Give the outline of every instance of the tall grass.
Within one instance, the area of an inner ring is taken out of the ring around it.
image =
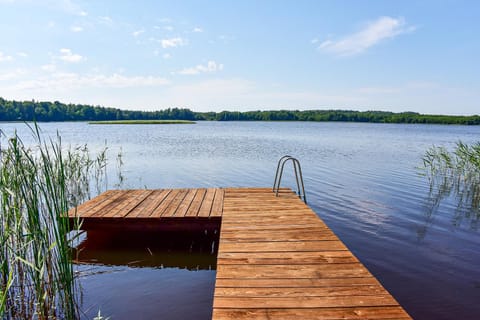
[[[5,147],[0,146],[0,318],[25,319],[78,319],[79,311],[76,303],[79,292],[71,259],[71,245],[74,239],[69,232],[79,228],[79,221],[72,226],[66,216],[68,210],[90,197],[92,181],[96,181],[93,187],[102,188],[100,181],[106,177],[106,149],[92,158],[87,147],[63,148],[60,136],[55,139],[43,140],[37,125],[31,128],[35,143],[30,147],[25,145],[16,133],[9,138]]]
[[[469,145],[462,142],[457,142],[455,148],[450,151],[444,147],[432,147],[427,150],[423,158],[423,166],[430,183],[430,195],[433,200],[433,207],[438,206],[441,200],[452,195],[456,197],[458,206],[467,218],[476,226],[480,216],[480,142]],[[455,216],[456,220],[460,219],[460,216]]]

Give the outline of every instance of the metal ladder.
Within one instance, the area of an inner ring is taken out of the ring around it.
[[[288,155],[284,155],[286,156],[281,157],[277,164],[277,168],[275,178],[272,190],[278,198],[279,190],[284,168],[286,162],[291,161],[293,165],[297,186],[297,195],[306,203],[307,203],[302,173],[300,163],[297,159]]]

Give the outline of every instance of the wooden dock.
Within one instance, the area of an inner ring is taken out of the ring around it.
[[[410,319],[409,315],[375,278],[311,209],[306,205],[289,189],[282,189],[278,198],[274,196],[270,188],[228,188],[224,189],[198,189],[109,191],[68,212],[72,220],[76,216],[82,218],[85,230],[137,225],[145,227],[191,228],[195,223],[205,226],[221,225],[212,319]]]
[[[217,188],[191,189],[133,190],[109,190],[96,197],[69,211],[69,216],[72,221],[77,217],[81,218],[83,230],[101,230],[107,228],[125,228],[142,230],[146,229],[162,231],[185,231],[203,229],[219,229],[223,208],[225,190]]]

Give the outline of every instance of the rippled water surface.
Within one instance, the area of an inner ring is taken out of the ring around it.
[[[458,207],[454,196],[447,197],[438,203],[429,193],[429,183],[417,168],[422,165],[422,154],[433,145],[451,147],[459,140],[469,143],[480,140],[480,127],[467,126],[411,125],[348,123],[257,122],[200,122],[194,125],[89,125],[85,123],[54,123],[40,124],[43,131],[50,136],[59,131],[65,143],[86,144],[96,150],[108,144],[112,160],[121,148],[125,165],[126,187],[170,188],[189,187],[272,186],[277,160],[285,154],[293,155],[301,161],[309,204],[406,309],[414,317],[420,319],[476,319],[480,317],[480,236],[474,212]],[[11,134],[15,127],[28,144],[30,134],[23,124],[0,124],[3,131]],[[294,186],[291,174],[287,169],[284,186]]]

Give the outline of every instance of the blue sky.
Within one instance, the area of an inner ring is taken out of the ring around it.
[[[337,109],[411,111],[438,114],[480,114],[480,1],[360,1],[146,1],[0,0],[0,95],[6,99],[62,101],[143,110],[184,107],[199,111],[278,109]]]

